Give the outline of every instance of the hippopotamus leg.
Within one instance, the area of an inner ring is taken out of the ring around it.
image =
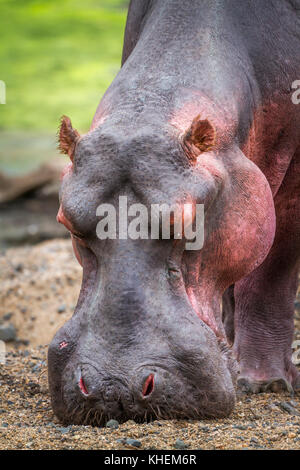
[[[224,292],[222,300],[222,319],[224,326],[225,331],[228,342],[231,346],[234,342],[234,314],[235,308],[234,289],[234,285],[232,285]]]
[[[234,350],[240,366],[240,373],[238,381],[239,386],[243,391],[255,393],[267,391],[300,390],[300,373],[293,364],[291,359],[294,325],[293,321],[294,311],[294,301],[298,284],[298,280],[300,244],[300,207],[299,203],[300,183],[299,177],[300,163],[300,151],[292,161],[285,176],[284,181],[274,199],[277,218],[277,226],[275,240],[267,258],[255,271],[235,285],[235,335]]]

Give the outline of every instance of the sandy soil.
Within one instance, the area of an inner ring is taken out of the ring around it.
[[[0,319],[11,317],[4,323],[11,323],[16,327],[19,345],[29,342],[30,346],[49,344],[56,331],[69,319],[73,312],[79,294],[82,270],[73,254],[70,240],[55,240],[42,243],[32,247],[10,249],[0,254]],[[18,344],[14,343],[8,343],[8,348],[15,348]]]
[[[52,413],[48,392],[46,355],[47,345],[58,328],[71,316],[79,293],[81,277],[81,269],[74,257],[68,240],[55,240],[32,247],[11,249],[0,254],[0,325],[15,325],[17,340],[7,343],[6,365],[0,365],[0,449],[172,449],[179,446],[194,449],[300,449],[300,397],[292,397],[288,395],[264,394],[257,396],[239,396],[236,409],[228,419],[205,421],[156,421],[146,424],[137,424],[131,421],[119,425],[117,429],[105,428],[93,428],[89,426],[63,426]],[[299,310],[296,314],[296,326],[295,339],[300,339]],[[176,442],[179,438],[182,442]]]

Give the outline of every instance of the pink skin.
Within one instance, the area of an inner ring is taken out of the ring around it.
[[[88,396],[88,391],[84,382],[83,378],[81,377],[79,381],[79,387],[81,391],[84,396]]]
[[[218,222],[216,229],[211,230],[215,223],[206,216],[205,223],[207,229],[212,231],[205,234],[205,244],[197,264],[197,269],[191,271],[191,286],[187,287],[187,294],[195,312],[215,333],[220,338],[225,339],[225,334],[221,318],[220,307],[222,294],[229,285],[237,281],[252,271],[263,262],[269,251],[274,239],[276,220],[272,194],[267,180],[257,166],[247,159],[240,149],[232,146],[229,141],[229,137],[234,132],[234,128],[237,121],[233,119],[226,121],[225,113],[213,107],[207,98],[198,96],[193,102],[188,102],[172,116],[171,123],[182,137],[191,123],[191,118],[199,113],[201,118],[208,120],[216,130],[216,144],[214,150],[199,155],[195,163],[195,171],[202,175],[204,180],[215,179],[221,181],[224,186],[223,191],[224,205],[222,212],[222,220]],[[234,187],[231,181],[235,181],[238,173],[238,188]],[[225,151],[220,150],[228,146],[231,150]]]
[[[74,229],[71,223],[65,216],[63,212],[62,205],[61,203],[57,216],[57,222],[63,224],[67,229],[70,232],[73,250],[76,257],[76,258],[81,266],[82,266],[82,260],[79,252],[77,247],[77,243],[84,245],[84,243],[79,237],[74,234]]]
[[[267,258],[263,264],[246,278],[237,283],[235,287],[236,308],[235,315],[235,337],[234,350],[241,369],[240,375],[242,384],[253,392],[264,391],[267,386],[277,392],[278,387],[290,389],[291,385],[296,390],[300,390],[300,383],[299,372],[291,361],[293,333],[294,299],[298,284],[299,259],[296,255],[300,248],[300,214],[297,196],[300,189],[299,179],[300,163],[295,160],[285,175],[284,183],[277,193],[275,199],[275,206],[277,218],[277,230],[275,240]]]
[[[247,391],[256,392],[268,390],[276,391],[282,389],[300,389],[299,372],[291,361],[291,344],[293,336],[293,303],[297,286],[297,275],[299,267],[299,258],[295,255],[299,250],[299,237],[294,240],[288,233],[291,226],[296,233],[300,233],[296,221],[300,219],[297,198],[299,191],[299,165],[293,164],[293,172],[287,170],[293,158],[298,139],[295,129],[297,118],[283,139],[273,147],[272,138],[276,143],[279,132],[290,124],[290,115],[296,114],[295,108],[291,110],[289,104],[273,101],[268,111],[270,126],[266,133],[266,106],[264,110],[264,127],[261,122],[261,113],[257,111],[248,139],[243,148],[248,158],[255,162],[257,171],[260,166],[267,179],[261,178],[259,185],[249,178],[248,192],[252,193],[251,204],[265,219],[264,228],[257,230],[256,216],[253,211],[253,222],[239,216],[234,208],[243,206],[235,202],[224,211],[223,229],[219,235],[223,240],[222,247],[224,251],[223,267],[228,270],[219,289],[215,284],[215,277],[208,272],[200,272],[197,287],[187,289],[188,296],[195,311],[213,330],[219,336],[223,334],[223,326],[220,318],[215,318],[220,300],[219,293],[228,286],[228,279],[235,270],[237,283],[235,290],[236,303],[234,352],[240,366],[240,377],[239,382]],[[190,118],[190,111],[194,114],[200,110],[196,103],[189,103],[177,113],[172,122],[182,134]],[[204,166],[210,173],[216,175],[217,162],[225,162],[219,154],[216,159],[210,151],[204,160],[199,156],[196,164],[203,170]],[[224,120],[213,113],[210,107],[203,106],[202,118],[209,118],[217,130],[217,135],[224,135]],[[258,241],[264,246],[264,255],[253,258],[255,262],[248,271],[249,275],[238,270],[243,258],[246,267]],[[281,259],[288,259],[284,274],[279,264]],[[205,253],[215,253],[216,247],[210,248],[206,240]],[[276,219],[277,217],[277,232],[274,244],[270,251],[275,234]],[[215,264],[211,258],[206,264],[211,268]],[[278,270],[277,279],[269,273]],[[266,155],[266,148],[269,148],[270,156]],[[206,280],[201,288],[201,278]],[[233,246],[237,246],[238,250],[231,251]],[[238,227],[236,234],[232,227]],[[274,202],[276,209],[276,217],[274,210]],[[233,264],[231,269],[227,263]],[[236,201],[233,194],[232,201]],[[228,128],[225,134],[230,133]]]
[[[63,224],[67,229],[70,232],[73,250],[76,257],[76,258],[81,266],[82,266],[82,260],[79,251],[77,247],[77,243],[78,243],[84,246],[84,243],[80,238],[76,232],[72,224],[66,217],[63,211],[62,203],[61,202],[58,212],[56,219],[57,219],[57,222]],[[71,161],[63,170],[61,176],[61,181],[66,177],[70,175],[73,170],[73,162]]]
[[[93,119],[92,124],[90,130],[90,132],[97,128],[98,127],[102,124],[103,124],[106,118],[106,116],[102,114],[103,113],[99,111],[99,112],[97,111]]]
[[[297,115],[298,107],[293,105],[283,97],[275,96],[261,108],[256,110],[253,122],[247,139],[242,148],[244,154],[257,165],[265,175],[272,190],[273,198],[275,196],[282,183],[287,170],[292,160],[299,145],[299,119]],[[282,138],[278,139],[280,133],[284,134]]]
[[[67,164],[62,171],[61,176],[61,182],[65,176],[70,175],[73,170],[73,162],[71,162]]]
[[[73,230],[73,229],[72,225],[69,220],[65,217],[62,207],[62,203],[59,208],[59,210],[57,216],[57,222],[63,224],[71,233]]]
[[[150,374],[146,380],[143,387],[142,392],[143,397],[147,397],[148,396],[153,392],[155,384],[154,379],[154,374]]]
[[[241,223],[239,214],[235,211],[236,203],[234,195],[229,194],[227,209],[222,224],[217,231],[208,235],[198,263],[197,276],[191,271],[191,280],[193,287],[187,288],[187,293],[195,311],[213,330],[220,338],[225,336],[221,319],[220,310],[221,297],[224,290],[232,283],[249,273],[264,260],[272,244],[275,230],[275,221],[273,201],[269,187],[264,177],[254,164],[253,169],[249,174],[251,181],[256,181],[257,191],[255,195],[251,191],[250,178],[243,189],[248,196],[249,209],[245,211],[246,217]],[[253,166],[243,156],[249,166]],[[235,250],[238,245],[239,249]]]
[[[234,133],[238,121],[232,118],[236,113],[235,109],[230,110],[221,109],[214,104],[209,98],[199,92],[194,94],[192,101],[188,100],[172,114],[170,121],[171,125],[179,131],[179,139],[189,128],[193,119],[199,115],[202,120],[206,119],[214,126],[216,133],[216,146],[223,145],[230,145],[232,136]],[[178,93],[185,93],[184,89],[178,91]]]
[[[286,101],[285,97],[276,98],[261,110],[257,110],[254,122],[243,150],[248,157],[255,162],[265,175],[272,191],[276,214],[276,234],[274,243],[265,261],[248,276],[236,283],[234,291],[235,301],[235,308],[227,309],[227,320],[232,318],[231,325],[235,329],[228,332],[234,340],[234,352],[239,362],[240,370],[239,384],[244,391],[255,393],[267,391],[294,390],[300,390],[300,379],[299,372],[291,361],[293,333],[294,301],[298,284],[300,241],[299,208],[299,176],[300,172],[299,159],[299,133],[297,127],[299,120],[297,116],[298,108]],[[278,139],[280,132],[283,137]]]

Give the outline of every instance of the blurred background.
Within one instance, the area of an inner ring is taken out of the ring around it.
[[[120,68],[124,30],[129,0],[41,0],[0,0],[0,80],[6,83],[6,104],[0,104],[0,249],[26,244],[31,244],[51,238],[65,236],[65,229],[55,222],[58,203],[59,174],[67,159],[58,154],[56,136],[60,118],[64,113],[72,119],[73,126],[83,133],[89,129],[94,113],[103,94]]]

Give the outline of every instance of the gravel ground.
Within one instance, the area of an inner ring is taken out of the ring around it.
[[[262,394],[258,396],[239,396],[236,408],[232,415],[226,419],[194,421],[156,421],[145,424],[139,424],[129,421],[120,425],[109,423],[113,427],[95,428],[88,426],[64,426],[58,422],[51,409],[47,381],[46,346],[57,329],[71,315],[79,291],[81,272],[72,255],[69,241],[56,240],[42,244],[32,248],[20,248],[6,251],[0,255],[0,326],[15,326],[14,341],[7,343],[6,365],[0,365],[0,449],[174,449],[300,449],[300,396],[292,397],[287,394]],[[300,339],[299,311],[297,312],[295,338]]]

